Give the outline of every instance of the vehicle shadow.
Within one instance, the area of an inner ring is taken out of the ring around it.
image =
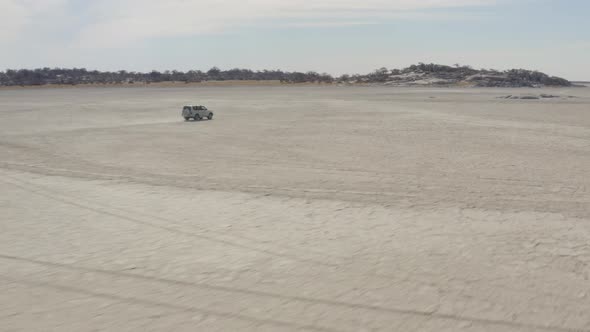
[[[196,120],[192,119],[184,120],[181,122],[188,123],[195,123],[211,121],[214,119],[202,118],[204,119]]]

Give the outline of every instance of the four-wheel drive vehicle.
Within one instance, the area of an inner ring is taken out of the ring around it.
[[[187,121],[192,118],[196,121],[200,120],[204,118],[208,118],[210,121],[213,117],[213,112],[209,110],[204,106],[198,106],[186,105],[188,106],[184,106],[182,111],[182,115],[186,121]]]

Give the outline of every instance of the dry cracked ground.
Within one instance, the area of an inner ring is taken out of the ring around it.
[[[590,88],[555,89],[544,92],[564,97],[547,100],[506,100],[495,97],[543,90],[382,88],[376,87],[288,87],[94,88],[0,90],[0,331],[590,331]],[[179,116],[182,104],[201,103],[216,111],[213,121],[186,122]]]

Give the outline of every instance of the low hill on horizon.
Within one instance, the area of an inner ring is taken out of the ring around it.
[[[571,82],[563,78],[548,75],[542,72],[522,69],[513,69],[504,71],[500,71],[492,69],[474,69],[469,66],[450,66],[435,64],[427,64],[421,63],[402,69],[396,69],[390,70],[386,68],[382,68],[368,75],[348,77],[348,80],[354,82],[372,83],[377,82],[387,85],[396,86],[462,86],[485,87],[541,87],[550,86],[563,87],[572,86]]]

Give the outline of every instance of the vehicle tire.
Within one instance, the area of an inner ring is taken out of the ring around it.
[[[195,121],[200,121],[202,118],[201,119],[200,115],[195,115],[194,120]]]
[[[188,117],[184,117],[185,121],[189,121],[191,119]]]
[[[207,120],[212,120],[213,118],[213,113],[209,113],[207,117],[209,119]]]

